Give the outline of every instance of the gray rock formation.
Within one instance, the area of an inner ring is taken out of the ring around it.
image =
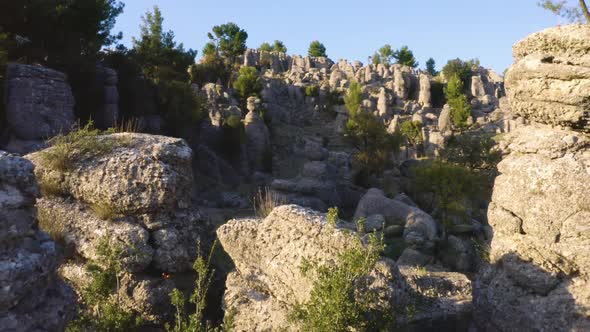
[[[301,271],[301,264],[304,259],[325,263],[334,261],[342,251],[360,245],[358,234],[341,227],[345,223],[340,222],[336,228],[327,224],[326,215],[292,205],[275,208],[271,214],[263,220],[251,219],[232,220],[218,229],[217,233],[222,246],[235,263],[236,271],[228,275],[224,299],[224,310],[233,313],[236,331],[300,331],[301,327],[289,319],[295,304],[304,302],[309,298],[314,279],[306,277]],[[399,270],[394,262],[386,258],[381,258],[371,273],[372,282],[369,287],[376,291],[380,300],[378,306],[394,313],[398,324],[445,319],[468,312],[471,307],[471,282],[464,276],[457,273],[442,272],[434,269],[425,272],[413,266],[405,266]],[[409,306],[417,309],[416,314],[406,311]]]
[[[415,207],[408,205],[401,201],[387,198],[380,189],[372,188],[362,197],[358,205],[353,218],[355,221],[362,217],[367,217],[377,214],[383,215],[388,225],[395,224],[404,226],[404,239],[407,244],[416,248],[423,249],[431,249],[439,239],[438,236],[438,227],[436,222],[430,215]]]
[[[508,93],[514,113],[525,117],[530,120],[548,124],[576,128],[590,133],[590,117],[588,100],[590,85],[590,74],[587,69],[590,63],[587,51],[590,46],[590,26],[581,24],[550,28],[531,35],[514,45],[513,51],[516,62],[506,74],[506,85],[510,87]]]
[[[180,274],[190,270],[196,255],[196,244],[201,238],[206,246],[207,238],[202,238],[208,226],[205,216],[191,204],[193,177],[191,166],[192,151],[182,139],[148,135],[126,133],[103,136],[98,140],[111,140],[113,149],[105,153],[76,160],[66,172],[55,169],[43,157],[43,151],[26,156],[36,164],[35,173],[43,186],[59,184],[60,197],[46,196],[38,202],[39,213],[54,227],[59,229],[66,246],[82,258],[91,262],[97,260],[97,247],[106,240],[125,248],[121,258],[122,266],[130,283],[123,285],[127,293],[126,307],[133,310],[155,304],[164,303],[161,279],[152,277],[162,272]],[[81,268],[73,263],[61,272],[78,288],[84,287],[87,278],[79,277]],[[143,318],[160,320],[170,313],[169,306],[146,308],[147,315]],[[146,297],[152,299],[139,304],[133,300],[144,301]]]
[[[12,63],[7,66],[6,81],[6,119],[11,132],[19,139],[28,140],[46,139],[64,131],[68,131],[74,123],[74,115],[73,111],[74,101],[72,93],[65,74],[51,69],[41,67]]]
[[[248,100],[248,112],[244,119],[244,125],[249,162],[250,170],[255,171],[269,171],[270,145],[270,135],[268,129],[263,120],[256,112],[256,105],[255,101],[257,98],[250,97]]]
[[[490,254],[491,265],[481,270],[474,292],[477,321],[489,330],[585,331],[590,329],[590,286],[589,282],[590,264],[590,183],[586,180],[590,175],[590,141],[582,114],[586,107],[581,101],[586,78],[573,73],[585,71],[582,63],[589,55],[587,37],[590,31],[587,26],[575,25],[550,29],[535,34],[516,44],[514,51],[517,62],[509,71],[506,87],[513,109],[537,123],[520,127],[508,134],[503,143],[508,154],[498,166],[501,175],[497,177],[487,218],[494,231]],[[566,130],[549,127],[558,124],[578,129]]]
[[[0,151],[0,322],[0,330],[9,332],[48,331],[63,331],[68,322],[75,316],[75,294],[57,275],[57,256],[56,244],[43,232],[38,229],[35,202],[39,192],[33,171],[33,165],[25,159]]]
[[[98,82],[103,88],[103,104],[96,115],[95,123],[100,128],[109,128],[114,126],[118,123],[119,109],[118,105],[119,99],[118,86],[118,75],[116,71],[110,68],[99,65],[97,68],[97,78]]]
[[[280,329],[295,331],[300,329],[287,319],[295,304],[307,301],[314,281],[304,276],[300,270],[302,259],[314,260],[321,264],[333,261],[341,251],[360,244],[358,237],[346,230],[335,229],[328,225],[324,215],[293,205],[277,207],[265,220],[244,219],[240,220],[232,220],[218,229],[217,234],[224,249],[232,258],[236,266],[236,272],[232,272],[228,277],[224,302],[225,310],[233,312],[237,331],[274,331]],[[402,304],[407,297],[405,285],[393,261],[383,259],[377,265],[373,273],[376,279],[372,284],[379,288],[379,296],[384,299],[384,305],[390,305],[394,299]]]

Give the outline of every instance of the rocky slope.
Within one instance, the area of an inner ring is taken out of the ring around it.
[[[66,171],[55,169],[44,155],[44,151],[26,156],[36,164],[35,172],[43,187],[58,184],[58,188],[38,201],[39,212],[47,221],[47,226],[58,231],[65,245],[85,260],[98,260],[97,249],[105,239],[113,245],[122,245],[125,249],[121,258],[126,275],[122,280],[120,294],[125,304],[150,320],[159,320],[169,314],[171,309],[169,294],[174,287],[174,280],[160,277],[162,273],[179,275],[190,270],[196,255],[197,243],[201,238],[205,244],[209,242],[207,233],[208,225],[205,216],[191,204],[192,176],[191,166],[192,151],[182,139],[142,134],[115,134],[98,138],[103,141],[113,141],[112,151],[79,159]],[[62,274],[80,288],[87,281],[84,270],[78,263],[72,262],[62,267]]]
[[[524,330],[551,331],[581,331],[590,329],[590,286],[589,282],[590,262],[590,181],[590,138],[587,133],[588,105],[588,61],[590,45],[590,27],[586,25],[572,25],[548,29],[530,36],[514,46],[515,63],[506,74],[506,88],[514,111],[526,117],[533,124],[518,129],[508,135],[503,143],[509,153],[498,166],[501,175],[496,179],[492,200],[488,213],[489,222],[494,231],[490,255],[491,265],[481,271],[474,293],[477,319],[489,331],[515,331]]]
[[[37,183],[33,171],[33,165],[25,159],[0,151],[0,323],[0,330],[8,332],[43,331],[57,331],[65,329],[66,324],[73,318],[75,310],[75,294],[57,275],[58,257],[55,243],[38,227],[35,201],[39,194]]]

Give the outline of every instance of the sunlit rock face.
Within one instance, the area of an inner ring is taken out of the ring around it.
[[[530,36],[514,46],[515,63],[508,72],[506,82],[507,93],[514,111],[533,122],[528,126],[521,127],[509,134],[502,143],[508,153],[498,167],[500,174],[496,179],[492,200],[488,212],[488,220],[494,231],[490,254],[490,265],[480,273],[474,295],[477,322],[489,330],[514,331],[518,330],[565,331],[590,329],[590,196],[590,139],[588,135],[586,98],[589,94],[587,69],[590,57],[590,26],[573,25],[548,29]]]

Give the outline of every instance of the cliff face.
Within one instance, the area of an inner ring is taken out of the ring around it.
[[[532,124],[517,129],[505,137],[504,144],[509,153],[497,167],[501,174],[496,180],[488,215],[489,222],[494,231],[490,254],[491,264],[480,273],[474,295],[476,314],[479,323],[489,330],[515,331],[519,330],[562,331],[590,329],[590,180],[590,138],[588,131],[590,60],[590,25],[573,25],[549,29],[532,35],[514,46],[515,63],[506,74],[506,88],[514,112],[527,118]]]
[[[43,232],[38,228],[35,202],[39,192],[33,171],[33,165],[27,160],[0,151],[0,322],[0,331],[59,331],[65,329],[65,324],[74,317],[75,297],[73,292],[57,275],[57,255],[55,243]]]

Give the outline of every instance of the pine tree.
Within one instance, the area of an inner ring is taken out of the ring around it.
[[[403,65],[408,66],[414,68],[418,67],[419,64],[416,60],[411,50],[409,50],[408,46],[403,46],[398,50],[393,53],[393,57],[397,60],[397,63]]]
[[[438,71],[436,69],[436,64],[434,59],[430,57],[426,63],[426,71],[432,76],[436,76],[438,75]]]
[[[324,45],[318,41],[317,40],[312,42],[311,41],[308,51],[308,55],[311,57],[327,57],[326,53],[326,49]]]
[[[446,98],[448,103],[451,108],[451,114],[454,126],[462,130],[466,129],[468,126],[468,120],[471,115],[471,109],[466,96],[463,92],[463,82],[458,75],[455,75],[450,78],[445,91]]]

